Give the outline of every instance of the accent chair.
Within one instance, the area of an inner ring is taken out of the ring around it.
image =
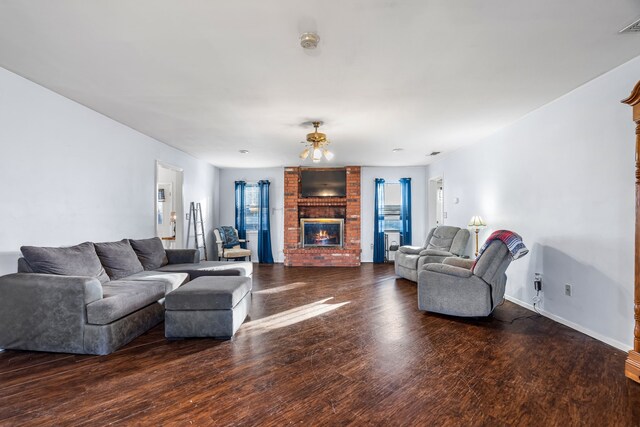
[[[251,250],[242,248],[239,244],[234,246],[230,248],[225,248],[223,239],[221,237],[220,232],[218,228],[214,229],[214,234],[216,242],[218,260],[225,259],[236,259],[243,258],[250,261],[251,259]],[[238,239],[238,242],[243,243],[249,242],[248,240]],[[238,234],[236,229],[234,230],[237,239],[238,238]]]

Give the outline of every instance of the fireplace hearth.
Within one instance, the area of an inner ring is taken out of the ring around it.
[[[343,236],[344,220],[332,218],[304,218],[300,220],[301,234],[301,247],[343,247]]]

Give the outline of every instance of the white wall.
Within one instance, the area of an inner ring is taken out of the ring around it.
[[[362,262],[373,262],[373,252],[370,246],[373,242],[374,178],[384,178],[389,182],[398,182],[400,178],[408,177],[412,178],[412,233],[414,244],[422,244],[426,236],[426,172],[424,167],[363,167],[361,177],[361,216]],[[273,254],[275,262],[284,262],[284,256],[282,251],[284,246],[284,218],[283,214],[284,202],[284,168],[264,168],[244,169],[222,168],[220,172],[220,189],[219,194],[222,201],[220,208],[220,225],[233,225],[235,221],[234,190],[234,181],[239,180],[244,180],[248,182],[256,182],[261,179],[269,179],[271,183],[270,190],[272,214],[271,219]]]
[[[220,225],[235,225],[235,181],[242,180],[249,182],[255,182],[266,179],[270,181],[271,234],[273,258],[275,262],[283,262],[284,232],[284,168],[264,168],[244,169],[222,168],[220,172],[220,187],[219,194],[221,203],[220,208]],[[257,247],[257,233],[249,233],[248,238],[251,242],[248,247],[252,248]],[[252,253],[252,261],[258,262],[256,253]]]
[[[622,349],[632,347],[633,314],[634,218],[634,126],[631,120],[631,108],[620,103],[630,92],[640,76],[640,58],[636,58],[536,111],[478,144],[449,154],[428,167],[428,177],[444,175],[445,209],[449,214],[444,224],[465,226],[472,215],[481,215],[490,227],[481,233],[481,241],[495,229],[511,229],[521,234],[531,251],[525,258],[513,262],[507,272],[509,278],[507,290],[508,297],[530,304],[534,295],[532,280],[535,272],[543,273],[543,310],[549,316]],[[564,287],[567,283],[573,285],[573,297],[564,296]],[[459,197],[459,204],[452,204],[453,197]]]
[[[362,262],[373,262],[374,207],[375,193],[375,178],[383,178],[387,182],[399,182],[399,178],[411,178],[412,204],[412,244],[417,245],[423,244],[426,238],[427,230],[427,211],[426,206],[427,186],[426,169],[422,167],[362,167],[361,174],[361,224]]]
[[[155,230],[155,173],[156,159],[184,169],[184,202],[199,201],[203,204],[207,228],[218,222],[217,188],[218,172],[216,168],[144,135],[4,69],[0,68],[0,194],[0,274],[15,272],[20,245],[70,245],[86,241],[110,241],[127,237],[138,238],[153,237]]]

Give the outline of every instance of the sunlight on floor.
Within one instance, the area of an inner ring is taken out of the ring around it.
[[[305,282],[296,282],[287,285],[277,286],[279,287],[270,288],[252,292],[253,295],[264,295],[273,294],[302,287],[308,284]]]
[[[325,304],[328,301],[334,298],[330,297],[313,303],[308,304],[263,318],[247,322],[240,329],[245,332],[263,332],[289,326],[312,318],[334,310],[350,303],[350,301],[333,304]]]

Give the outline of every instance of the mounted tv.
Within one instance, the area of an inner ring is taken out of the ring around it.
[[[313,197],[346,197],[346,169],[301,169],[301,195],[306,198]]]

